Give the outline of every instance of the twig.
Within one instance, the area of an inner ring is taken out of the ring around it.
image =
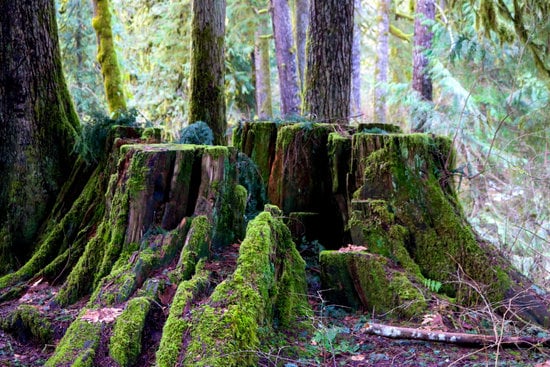
[[[502,346],[529,347],[536,345],[550,346],[550,338],[543,338],[516,336],[507,336],[497,337],[493,335],[473,334],[454,332],[434,331],[415,328],[402,327],[373,323],[368,323],[361,329],[364,333],[397,339],[410,339],[466,345],[477,345],[493,347],[498,345]]]

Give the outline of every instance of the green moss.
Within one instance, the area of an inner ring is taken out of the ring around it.
[[[326,295],[329,301],[339,304],[350,306],[355,309],[362,308],[376,313],[393,312],[409,317],[417,316],[426,309],[427,304],[422,294],[410,281],[405,274],[392,269],[387,259],[378,255],[365,252],[353,252],[321,251],[320,260],[323,287],[327,289]]]
[[[349,161],[351,150],[351,139],[334,132],[329,134],[328,139],[328,154],[332,180],[332,192],[336,193],[342,190],[346,190],[347,186],[346,177],[349,172]]]
[[[61,366],[82,367],[94,367],[93,361],[97,349],[99,345],[103,324],[99,322],[92,323],[78,319],[76,319],[67,330],[64,336],[56,348],[54,353],[46,362],[45,367],[57,367]]]
[[[109,349],[110,356],[122,367],[127,367],[135,364],[141,352],[141,341],[146,318],[149,312],[150,306],[150,302],[147,298],[141,297],[131,299],[122,314],[118,317],[114,326],[110,340]]]
[[[52,327],[50,321],[40,314],[40,312],[34,307],[29,305],[21,304],[15,310],[10,313],[6,319],[2,320],[0,324],[1,328],[15,335],[19,339],[25,341],[28,339],[32,339],[43,344],[47,344],[51,342],[52,334]]]
[[[182,250],[180,256],[177,266],[173,273],[176,281],[187,280],[191,278],[195,271],[195,267],[198,261],[203,258],[208,258],[210,255],[210,235],[212,228],[211,224],[206,216],[198,216],[193,219]]]
[[[412,283],[407,276],[402,273],[395,273],[390,280],[389,287],[394,296],[393,305],[398,308],[396,312],[408,318],[417,317],[426,311],[428,305],[424,295],[420,292],[419,288]]]
[[[176,366],[183,357],[182,348],[180,341],[183,341],[184,333],[189,330],[190,325],[189,321],[185,316],[185,309],[189,307],[195,298],[209,286],[209,280],[210,272],[204,269],[204,259],[201,259],[197,264],[194,276],[190,280],[182,281],[179,285],[171,305],[169,314],[163,329],[159,348],[156,354],[156,362],[158,367],[169,367]]]
[[[122,85],[122,79],[115,48],[111,25],[111,16],[108,0],[96,0],[95,15],[91,22],[96,32],[98,41],[98,50],[97,59],[100,65],[104,83],[104,87],[110,113],[116,117],[119,114],[125,112],[127,108]]]
[[[355,165],[364,172],[362,186],[353,194],[356,202],[368,202],[368,210],[354,208],[350,225],[368,245],[370,250],[390,257],[418,275],[444,283],[443,291],[450,296],[458,295],[461,303],[473,303],[479,298],[454,281],[459,266],[469,277],[489,286],[488,294],[491,300],[498,301],[504,294],[508,280],[501,281],[491,268],[491,261],[480,248],[457,203],[455,192],[449,175],[454,159],[450,140],[446,138],[436,138],[423,134],[402,135],[398,134],[385,135],[355,134],[353,143],[355,151],[364,153],[359,157],[355,157]],[[383,200],[393,219],[384,214],[382,208],[373,208],[373,200]]]
[[[257,355],[249,351],[259,350],[261,346],[260,342],[272,329],[275,318],[280,325],[292,325],[296,330],[310,310],[305,297],[305,264],[298,254],[290,237],[290,233],[281,221],[272,217],[268,212],[264,212],[249,223],[246,236],[241,245],[237,268],[234,274],[216,287],[210,299],[210,304],[197,308],[193,312],[190,339],[183,365],[207,366],[250,366],[257,365]]]

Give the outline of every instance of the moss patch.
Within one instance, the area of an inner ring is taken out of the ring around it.
[[[33,340],[42,344],[46,344],[51,342],[52,334],[52,329],[50,321],[40,314],[40,312],[33,306],[21,304],[14,311],[9,314],[7,318],[0,323],[1,328],[8,332],[12,333],[16,337],[23,342],[27,342],[29,340]]]
[[[132,365],[136,362],[138,357],[141,352],[141,340],[146,318],[150,308],[150,302],[147,298],[141,297],[131,299],[122,314],[118,317],[114,326],[109,346],[109,354],[117,363],[123,367],[127,367]]]
[[[103,326],[102,322],[92,323],[78,319],[71,324],[58,345],[53,355],[46,362],[45,367],[71,366],[74,367],[93,367],[93,360],[100,341],[101,333]]]
[[[346,305],[355,308],[363,308],[367,311],[373,311],[374,313],[395,312],[400,315],[411,317],[420,315],[427,307],[427,303],[423,295],[410,281],[405,274],[392,268],[387,258],[367,252],[353,252],[321,251],[320,260],[322,275],[323,288],[327,289],[326,296],[333,303]]]
[[[195,275],[189,280],[184,281],[180,283],[170,307],[170,311],[162,332],[162,337],[159,348],[156,354],[156,360],[158,367],[171,367],[180,364],[183,358],[183,348],[179,341],[183,342],[185,332],[189,331],[190,324],[185,311],[189,310],[194,299],[202,292],[206,289],[209,283],[208,279],[210,273],[204,269],[204,259],[197,264],[196,270],[194,268]]]
[[[192,310],[190,336],[184,365],[207,366],[250,366],[257,365],[257,354],[249,352],[261,349],[261,341],[273,327],[275,320],[278,325],[299,328],[305,317],[311,312],[306,300],[305,264],[297,252],[288,230],[281,221],[272,217],[270,213],[264,212],[249,223],[245,239],[241,245],[237,268],[233,275],[216,287],[208,304]]]

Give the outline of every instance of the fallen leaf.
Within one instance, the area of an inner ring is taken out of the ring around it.
[[[358,246],[350,244],[349,244],[345,247],[343,247],[338,250],[339,253],[358,252],[366,251],[368,250],[367,247],[362,246]]]
[[[102,322],[111,322],[115,320],[122,312],[122,308],[104,308],[95,310],[93,309],[85,311],[87,312],[80,319],[93,323]]]

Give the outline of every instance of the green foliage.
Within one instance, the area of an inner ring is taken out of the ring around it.
[[[114,126],[120,125],[125,126],[132,126],[136,124],[137,110],[133,109],[124,114],[121,114],[118,118],[112,119],[101,112],[92,112],[89,120],[83,122],[81,126],[81,132],[76,142],[75,150],[84,160],[88,164],[95,164],[102,160],[106,154],[106,140],[110,130]]]
[[[197,121],[197,122],[190,124],[181,130],[179,136],[178,143],[185,144],[208,145],[213,145],[214,139],[212,130],[205,122],[201,121]]]
[[[424,286],[433,292],[438,293],[442,286],[442,283],[439,281],[424,278],[423,281]]]
[[[57,18],[59,37],[65,77],[77,111],[81,119],[89,119],[94,111],[101,111],[106,109],[106,102],[101,75],[96,66],[97,45],[95,35],[91,22],[93,16],[92,3],[88,1],[72,0],[56,0],[58,9]]]

